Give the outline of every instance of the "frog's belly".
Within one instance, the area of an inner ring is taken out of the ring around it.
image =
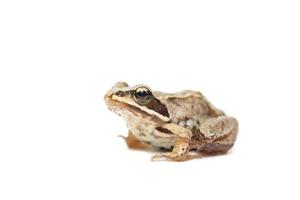
[[[169,149],[170,148],[173,146],[174,146],[174,139],[172,138],[166,138],[158,137],[154,136],[151,132],[141,132],[137,130],[131,130],[132,132],[140,141],[145,142],[157,147],[161,147]]]
[[[132,124],[130,123],[129,122],[128,127],[130,130],[140,141],[145,142],[157,147],[170,148],[173,146],[174,146],[174,138],[169,137],[167,138],[160,137],[156,135],[153,134],[154,131],[156,127],[154,124],[150,123],[144,123],[146,122],[140,123],[136,123],[136,122]]]

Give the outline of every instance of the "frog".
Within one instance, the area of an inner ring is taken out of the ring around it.
[[[147,85],[141,84],[130,86],[125,82],[119,81],[112,86],[105,94],[104,99],[107,106],[110,110],[122,117],[125,121],[129,130],[128,131],[128,137],[122,136],[127,144],[128,147],[134,149],[145,149],[155,147],[158,149],[164,149],[164,151],[156,152],[151,158],[152,161],[160,160],[177,161],[185,161],[196,157],[192,152],[196,152],[208,154],[225,154],[232,148],[236,140],[238,132],[238,122],[236,118],[227,115],[208,101],[206,97],[201,92],[192,90],[185,90],[174,93],[167,93],[158,91],[154,91]]]

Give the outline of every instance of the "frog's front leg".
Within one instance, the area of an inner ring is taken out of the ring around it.
[[[165,160],[180,161],[184,161],[188,159],[188,155],[190,148],[190,143],[192,135],[191,131],[176,124],[167,124],[162,127],[159,127],[156,132],[155,130],[154,133],[159,137],[163,137],[163,133],[167,135],[165,136],[171,139],[172,138],[174,142],[174,146],[172,152],[162,153],[156,154],[152,157],[151,161],[160,160]]]

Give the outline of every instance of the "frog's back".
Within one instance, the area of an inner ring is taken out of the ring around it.
[[[183,126],[187,126],[191,125],[192,126],[199,125],[208,118],[221,116],[225,114],[223,112],[217,109],[199,92],[195,91],[186,90],[181,92],[170,94],[158,92],[154,93],[162,102],[167,107],[170,117],[171,121],[178,124]]]

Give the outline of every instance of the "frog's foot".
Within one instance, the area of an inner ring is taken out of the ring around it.
[[[190,159],[188,155],[189,149],[189,140],[185,138],[178,138],[176,141],[173,149],[172,152],[160,153],[156,154],[152,156],[151,161],[165,160],[176,161],[185,161]]]
[[[127,137],[120,135],[118,136],[122,138],[123,138],[126,143],[128,147],[128,148],[133,149],[139,150],[146,149],[150,148],[150,145],[142,142],[140,141],[129,131],[129,132]]]

